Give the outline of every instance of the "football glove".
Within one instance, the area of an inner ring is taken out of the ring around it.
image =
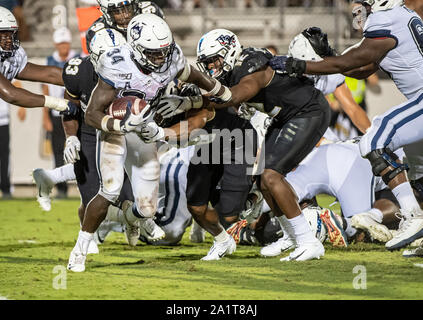
[[[255,114],[256,113],[256,109],[252,107],[247,106],[245,103],[242,103],[238,109],[238,113],[237,111],[238,116],[246,120],[251,120],[251,119]]]
[[[162,98],[158,106],[157,113],[161,115],[164,119],[173,117],[178,114],[183,113],[191,109],[197,109],[202,107],[203,103],[202,96],[196,96],[182,97],[173,95],[169,95]]]
[[[64,152],[64,158],[65,164],[74,163],[78,160],[80,160],[79,151],[80,153],[81,148],[81,144],[79,140],[76,136],[69,136],[66,141]]]
[[[279,73],[288,75],[292,77],[299,77],[303,75],[306,69],[306,61],[294,58],[290,56],[274,56],[269,62],[269,66],[273,69]]]
[[[150,104],[147,104],[139,114],[133,114],[129,106],[127,107],[127,111],[125,116],[120,122],[120,131],[123,133],[129,133],[127,132],[135,131],[139,132],[141,128],[140,129],[140,125],[148,119],[152,113],[151,112],[151,108]]]
[[[141,127],[141,131],[139,135],[142,140],[147,143],[151,143],[163,139],[165,135],[164,133],[164,129],[163,128],[158,126],[154,121],[151,121]]]

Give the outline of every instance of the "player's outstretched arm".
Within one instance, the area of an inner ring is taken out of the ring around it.
[[[229,101],[231,97],[231,93],[229,89],[225,86],[221,85],[219,81],[211,77],[188,65],[187,64],[189,71],[186,71],[187,67],[182,71],[178,78],[182,81],[195,84],[196,85],[207,92],[205,96],[214,96],[224,101]]]
[[[363,133],[370,127],[371,123],[366,113],[355,101],[349,89],[345,83],[344,83],[334,91],[334,96],[339,102],[343,111],[346,113],[356,127]]]
[[[339,56],[327,57],[323,60],[318,62],[301,60],[286,56],[276,56],[270,60],[269,64],[274,70],[294,76],[300,76],[304,74],[310,74],[319,75],[343,73],[373,64],[378,64],[389,51],[397,45],[396,39],[385,37],[387,38],[375,39],[366,38],[356,47],[344,54]]]
[[[273,78],[275,72],[270,67],[266,67],[266,68],[248,75],[242,78],[238,84],[230,88],[231,94],[231,98],[229,102],[223,103],[215,103],[206,98],[204,101],[204,106],[210,106],[216,109],[226,108],[232,106],[236,107],[242,103],[248,101],[256,95],[257,95],[260,90],[268,85]]]
[[[63,86],[64,84],[62,77],[62,69],[54,66],[44,66],[31,63],[28,62],[23,70],[17,75],[17,79],[31,81],[47,83]]]
[[[86,123],[91,126],[97,129],[105,131],[120,131],[120,120],[114,119],[110,116],[106,115],[105,111],[107,107],[111,104],[114,99],[116,95],[116,90],[111,86],[105,82],[103,80],[99,79],[97,84],[93,91],[87,107],[85,118]]]

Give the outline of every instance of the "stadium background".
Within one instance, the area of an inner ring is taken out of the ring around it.
[[[244,46],[265,47],[273,44],[280,54],[285,54],[292,38],[306,27],[315,26],[322,28],[327,33],[331,44],[340,52],[359,41],[361,37],[352,27],[349,1],[338,0],[201,0],[157,0],[156,3],[162,6],[168,23],[173,31],[176,42],[181,46],[188,59],[195,65],[195,51],[197,42],[203,33],[214,28],[226,28],[236,33]],[[21,42],[31,62],[45,64],[47,56],[54,51],[52,36],[55,29],[66,25],[73,33],[72,48],[81,52],[80,32],[76,12],[77,8],[88,8],[97,2],[90,0],[32,0],[23,2],[24,16],[30,30],[32,40]],[[17,119],[17,108],[10,109],[11,140],[11,181],[14,186],[11,193],[16,197],[26,197],[35,195],[30,174],[33,169],[39,167],[48,169],[53,167],[53,159],[49,156],[43,156],[43,144],[45,133],[42,127],[42,109],[28,109],[26,120],[22,122]],[[396,88],[391,80],[384,78],[384,74],[380,74],[381,94],[375,94],[370,91],[366,93],[368,112],[370,118],[405,100]],[[36,83],[23,82],[23,87],[37,93],[41,93],[41,85]],[[77,195],[77,189],[71,188],[69,195]]]

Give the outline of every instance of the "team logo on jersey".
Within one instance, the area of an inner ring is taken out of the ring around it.
[[[131,38],[135,41],[139,39],[141,35],[141,32],[143,27],[138,24],[140,23],[137,23],[131,28],[130,33]]]
[[[235,41],[235,37],[234,36],[226,35],[220,35],[216,40],[223,46],[231,46],[235,47],[236,43]]]

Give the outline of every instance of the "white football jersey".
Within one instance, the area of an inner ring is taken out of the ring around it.
[[[380,63],[380,68],[389,74],[399,90],[409,99],[423,88],[423,23],[420,17],[413,11],[404,6],[397,6],[390,10],[378,11],[369,15],[364,27],[364,38],[380,38],[389,37],[395,39],[397,43],[396,47],[388,52]]]
[[[332,93],[341,85],[345,82],[345,76],[341,74],[330,74],[332,75],[327,75],[319,76],[315,82],[315,88],[316,88],[321,91],[325,95],[327,95]]]
[[[126,43],[120,47],[111,49],[111,50],[102,54],[99,60],[97,72],[102,80],[117,89],[123,89],[127,94],[136,95],[147,101],[153,101],[164,93],[166,87],[177,75],[185,66],[186,60],[179,46],[176,44],[171,58],[172,60],[170,67],[166,71],[160,72],[153,72],[149,74],[144,74],[137,66],[132,56],[130,45]]]
[[[25,67],[27,63],[27,56],[25,51],[22,47],[18,47],[20,48],[16,51],[14,56],[9,58],[2,62],[0,62],[1,74],[5,77],[10,81],[11,81],[16,78],[16,77]]]

